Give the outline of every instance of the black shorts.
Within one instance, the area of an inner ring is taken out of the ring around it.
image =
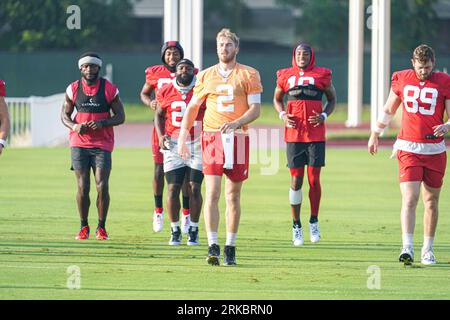
[[[187,181],[196,183],[201,184],[203,180],[204,176],[202,172],[203,171],[196,170],[186,166],[164,173],[168,184],[179,184],[179,185],[183,184],[185,178],[186,176]]]
[[[306,165],[316,167],[321,167],[325,166],[325,142],[287,142],[287,152],[288,168],[302,168]]]
[[[98,168],[111,169],[112,163],[111,152],[98,148],[91,148],[71,147],[71,157],[72,163],[71,170],[80,170],[88,168]]]

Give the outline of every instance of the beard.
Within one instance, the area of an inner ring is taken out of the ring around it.
[[[98,73],[92,74],[95,76],[91,78],[90,78],[86,75],[88,74],[82,74],[82,76],[85,80],[88,85],[91,85],[95,83],[99,77],[99,72],[101,71],[96,72]]]
[[[224,63],[228,63],[232,62],[235,58],[236,56],[236,52],[232,53],[230,53],[230,54],[224,57],[225,56],[219,55],[219,60]]]
[[[179,74],[176,76],[176,80],[180,85],[187,86],[191,84],[194,77],[194,75],[184,74]]]

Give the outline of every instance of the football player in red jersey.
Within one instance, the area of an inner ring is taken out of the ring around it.
[[[315,57],[313,48],[305,43],[301,43],[294,47],[292,55],[292,67],[283,69],[277,71],[277,85],[275,89],[273,101],[275,109],[278,113],[280,118],[285,124],[285,133],[284,138],[287,144],[287,158],[291,176],[291,185],[289,193],[293,223],[293,243],[295,247],[304,244],[303,231],[300,219],[300,212],[302,200],[302,188],[305,164],[307,167],[307,174],[310,188],[309,193],[311,212],[309,221],[310,233],[310,240],[314,243],[320,241],[320,233],[318,223],[318,217],[321,194],[320,175],[321,167],[325,165],[325,120],[334,111],[336,100],[336,92],[331,80],[331,69],[315,66]],[[322,97],[324,93],[327,101],[324,107],[322,103]],[[287,101],[286,109],[284,101],[285,96]]]
[[[181,206],[179,198],[181,187],[186,179],[189,186],[191,215],[188,231],[188,245],[198,245],[198,225],[202,205],[201,184],[203,180],[202,165],[201,136],[204,107],[196,118],[196,124],[191,130],[188,145],[192,156],[185,161],[178,153],[178,137],[182,120],[188,104],[192,97],[195,83],[195,70],[194,65],[189,59],[181,59],[176,66],[176,77],[171,83],[164,86],[159,90],[157,95],[158,105],[155,118],[155,125],[160,147],[164,152],[164,171],[168,186],[167,207],[168,214],[171,221],[171,238],[168,245],[177,245],[181,243],[182,234],[179,223],[179,211]]]
[[[2,154],[3,150],[6,146],[6,140],[8,136],[10,129],[10,122],[9,115],[6,103],[4,98],[6,95],[5,84],[3,80],[0,80],[0,155]]]
[[[421,255],[421,263],[427,265],[436,263],[433,246],[438,217],[438,202],[446,167],[446,148],[443,136],[450,130],[450,122],[444,123],[444,111],[450,116],[450,76],[445,73],[432,71],[435,65],[435,55],[432,48],[422,44],[415,49],[411,60],[413,68],[393,73],[391,83],[391,89],[386,102],[372,131],[368,144],[368,150],[372,155],[377,152],[379,136],[388,124],[399,107],[402,106],[402,114],[401,127],[394,148],[399,164],[399,178],[402,197],[401,220],[403,246],[398,260],[408,265],[414,261],[413,238],[415,222],[415,212],[421,190],[424,204],[424,240]]]
[[[90,230],[88,223],[88,216],[90,204],[89,194],[90,190],[90,173],[93,169],[98,194],[96,203],[98,212],[98,226],[96,232],[96,239],[106,240],[110,239],[105,227],[110,201],[109,188],[109,180],[112,163],[111,156],[114,146],[114,134],[113,127],[122,124],[125,120],[125,115],[123,105],[119,97],[119,92],[116,86],[104,78],[98,77],[103,62],[97,53],[89,52],[82,55],[77,63],[81,73],[81,79],[69,84],[66,90],[65,100],[61,112],[61,118],[64,125],[70,129],[70,136],[69,143],[71,148],[72,162],[72,169],[75,173],[78,187],[77,202],[81,223],[81,227],[76,239],[81,240],[88,239]],[[72,120],[72,115],[76,107],[77,112]]]
[[[184,52],[182,47],[178,41],[168,41],[163,44],[161,51],[161,57],[163,64],[149,67],[145,70],[146,77],[146,81],[140,93],[141,101],[155,111],[158,103],[156,97],[158,91],[164,85],[170,83],[176,77],[176,65],[184,56]],[[160,151],[159,141],[157,135],[155,127],[152,133],[152,149],[154,161],[154,171],[153,186],[155,205],[153,220],[153,228],[155,232],[160,232],[163,227],[163,203],[162,199],[163,195],[164,183],[163,155]],[[183,184],[182,192],[183,196],[183,208],[182,231],[186,233],[189,226],[190,213],[189,200],[187,184]]]

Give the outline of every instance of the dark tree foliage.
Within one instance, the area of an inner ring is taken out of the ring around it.
[[[308,41],[315,47],[319,49],[334,51],[343,51],[348,50],[348,29],[349,15],[348,17],[349,4],[349,0],[277,0],[278,3],[292,9],[301,9],[301,14],[296,23],[296,29],[297,35],[300,39]],[[438,0],[391,0],[391,46],[393,51],[400,51],[409,50],[414,47],[420,42],[426,42],[431,43],[435,40],[437,33],[436,13],[432,5]],[[366,42],[370,44],[370,30],[366,29]],[[365,5],[366,8],[371,5],[372,1],[366,0]],[[365,18],[370,19],[366,9]]]
[[[31,0],[0,0],[0,49],[13,51],[24,50],[32,51],[38,49],[59,49],[109,47],[118,44],[126,44],[129,40],[129,32],[130,28],[129,13],[131,9],[130,0]],[[72,5],[79,5],[81,16],[81,29],[70,30],[66,23],[70,16],[67,12],[67,8]]]

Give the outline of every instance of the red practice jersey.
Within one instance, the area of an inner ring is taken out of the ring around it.
[[[96,121],[111,118],[110,109],[110,105],[119,92],[116,86],[105,79],[99,78],[96,85],[88,86],[83,79],[80,86],[80,79],[72,83],[67,87],[66,92],[67,96],[73,103],[77,110],[74,120],[75,123],[84,123],[92,120]],[[79,134],[74,131],[70,131],[70,147],[97,148],[112,152],[114,146],[114,134],[113,127],[103,127],[96,130],[89,130],[83,134]],[[83,93],[77,91],[82,88]],[[100,92],[102,85],[104,91]]]
[[[184,115],[188,104],[192,98],[193,92],[193,88],[185,94],[179,91],[173,83],[171,83],[162,87],[158,92],[157,96],[157,100],[161,109],[165,110],[165,133],[174,138],[178,137],[181,124]],[[204,105],[202,105],[197,116],[196,121],[190,131],[191,139],[199,137],[202,130],[202,123],[205,111]]]
[[[396,72],[392,75],[391,89],[397,96],[401,98],[403,110],[401,128],[397,138],[408,141],[423,143],[435,143],[443,141],[442,137],[431,140],[426,138],[427,135],[432,135],[434,126],[443,124],[443,120],[445,109],[445,100],[450,99],[450,76],[445,73],[439,72],[433,72],[429,78],[423,81],[417,78],[414,70],[410,69]]]
[[[308,122],[308,118],[315,115],[314,111],[319,114],[323,112],[322,101],[322,93],[331,83],[331,70],[329,69],[315,66],[315,57],[313,49],[311,47],[311,59],[309,65],[303,69],[297,66],[295,59],[295,47],[293,50],[292,67],[283,69],[277,71],[277,86],[285,93],[288,98],[286,112],[293,115],[297,126],[294,128],[289,128],[285,127],[285,136],[284,138],[286,142],[312,142],[325,141],[325,126],[323,123],[315,127]],[[314,92],[315,96],[312,94],[300,94],[292,97],[288,92],[292,87],[301,86],[307,90],[306,92]]]
[[[4,96],[2,97],[6,96],[5,83],[3,80],[0,80],[0,96]]]

